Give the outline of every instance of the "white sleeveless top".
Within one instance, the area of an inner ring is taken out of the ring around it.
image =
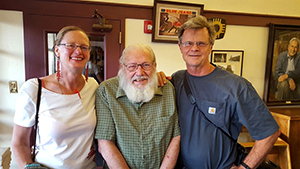
[[[50,168],[75,169],[91,169],[96,167],[95,160],[95,151],[93,147],[94,131],[96,125],[95,102],[95,92],[98,87],[98,83],[93,78],[89,78],[84,87],[79,94],[64,95],[53,92],[44,88],[42,88],[41,100],[39,113],[38,132],[36,143],[37,148],[36,162]],[[38,85],[37,79],[30,79],[24,83],[20,90],[17,101],[14,123],[20,126],[27,127],[33,126],[35,122],[35,116]]]

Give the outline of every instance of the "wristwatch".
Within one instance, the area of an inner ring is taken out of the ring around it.
[[[240,164],[246,169],[251,169],[248,165],[243,162]]]

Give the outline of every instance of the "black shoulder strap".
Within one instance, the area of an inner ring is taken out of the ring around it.
[[[32,158],[33,162],[35,161],[35,157],[36,153],[35,154],[36,147],[36,143],[37,127],[38,123],[39,111],[41,96],[42,83],[40,79],[38,78],[37,77],[38,83],[38,88],[37,99],[36,108],[35,123],[33,131],[34,132],[33,137],[33,151]]]
[[[188,77],[187,72],[186,70],[184,77],[184,81],[183,86],[184,84],[185,91],[189,100],[190,100],[191,104],[196,106],[197,109],[202,113],[206,120],[212,124],[217,128],[223,132],[228,137],[234,142],[237,142],[237,140],[232,138],[231,136],[222,129],[214,124],[211,120],[209,120],[206,116],[199,108],[196,102],[196,100],[192,94],[188,83]]]
[[[185,90],[188,98],[192,104],[197,106],[196,101],[196,100],[193,96],[192,94],[189,86],[187,80],[188,76],[187,78],[187,72],[186,70],[184,77],[184,84],[183,82]]]

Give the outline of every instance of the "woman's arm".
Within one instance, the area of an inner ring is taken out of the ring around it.
[[[25,168],[26,165],[33,162],[31,158],[30,138],[30,136],[32,128],[30,127],[22,127],[18,125],[15,124],[14,126],[12,138],[12,149],[15,159],[16,160],[19,167],[20,168]]]

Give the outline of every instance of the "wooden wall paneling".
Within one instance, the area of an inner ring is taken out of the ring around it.
[[[269,23],[286,24],[299,25],[300,23],[300,17],[281,16],[275,15],[268,15],[258,14],[244,13],[232,12],[212,11],[208,10],[204,10],[204,11],[203,15],[208,18],[216,17],[220,17],[226,19],[226,24],[229,25],[235,25],[252,26],[256,26],[267,27]]]

